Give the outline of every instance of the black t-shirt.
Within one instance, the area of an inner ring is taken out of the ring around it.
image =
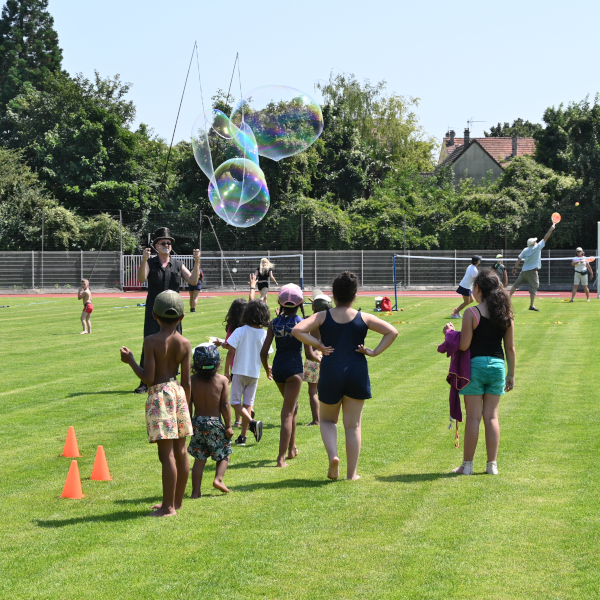
[[[473,331],[473,335],[470,347],[470,354],[471,358],[483,356],[498,358],[503,360],[505,359],[502,343],[506,330],[493,326],[491,320],[479,314],[479,324]]]
[[[272,269],[269,268],[265,275],[262,273],[260,267],[257,269],[258,273],[257,281],[269,281],[269,278],[272,274]]]
[[[183,263],[172,257],[164,268],[161,264],[157,255],[148,259],[148,264],[149,270],[147,279],[148,287],[148,292],[145,309],[145,315],[144,336],[150,335],[158,331],[159,327],[152,314],[155,298],[162,292],[168,290],[179,292],[181,281],[181,276]]]

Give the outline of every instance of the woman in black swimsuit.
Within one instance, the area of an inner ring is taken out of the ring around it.
[[[261,294],[261,298],[266,304],[269,285],[269,279],[272,279],[276,286],[278,284],[273,275],[273,271],[272,270],[275,265],[270,262],[267,258],[262,258],[259,267],[255,272],[257,279],[257,288]]]
[[[364,400],[372,398],[366,356],[378,356],[394,342],[399,332],[391,325],[375,316],[352,309],[352,304],[356,297],[358,280],[355,274],[346,271],[334,280],[332,290],[335,308],[314,314],[294,327],[292,334],[302,342],[317,348],[323,353],[318,387],[321,435],[329,457],[328,479],[337,479],[339,475],[339,461],[337,449],[337,425],[340,409],[343,409],[343,423],[346,437],[347,479],[358,480],[357,467],[361,445],[361,418]],[[365,347],[364,343],[368,330],[372,330],[384,336],[374,350]],[[317,330],[321,333],[321,341],[309,334]]]

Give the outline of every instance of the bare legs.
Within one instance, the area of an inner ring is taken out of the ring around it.
[[[487,458],[488,462],[496,461],[499,445],[500,431],[498,417],[499,395],[484,394],[483,396],[464,396],[466,412],[466,419],[463,446],[463,461],[473,461],[478,441],[480,423],[483,416],[486,442]],[[461,465],[455,472],[462,474],[463,468]]]
[[[575,285],[573,288],[572,293],[571,301],[572,303],[577,293],[579,285]],[[583,286],[586,297],[588,301],[590,297],[589,289],[588,286]]]
[[[463,300],[463,302],[456,308],[452,311],[452,315],[457,315],[465,308],[471,303],[473,302],[473,296],[462,296]]]
[[[267,301],[268,287],[266,286],[260,290],[260,299],[267,303]]]
[[[199,290],[190,290],[189,293],[190,305],[190,309],[194,311],[196,310],[198,300]]]
[[[306,425],[319,425],[319,412],[318,389],[318,383],[308,383],[308,389],[309,399],[312,416],[312,421]]]
[[[153,506],[154,511],[149,516],[159,517],[176,515],[176,510],[180,509],[185,491],[189,475],[189,466],[188,455],[186,449],[186,438],[171,440],[161,440],[157,442],[159,459],[162,465],[162,475],[163,499],[161,504]]]
[[[191,498],[196,499],[201,497],[201,485],[204,468],[206,464],[206,460],[202,460],[196,459],[192,471],[192,491]],[[213,487],[225,493],[229,493],[230,490],[227,488],[223,482],[223,477],[228,465],[228,458],[220,461],[217,461],[215,477],[213,483]]]
[[[91,334],[92,330],[91,329],[91,315],[84,310],[81,315],[81,321],[83,329],[82,334]]]
[[[357,468],[361,446],[361,419],[364,400],[359,400],[344,396],[340,402],[334,405],[320,403],[320,426],[321,434],[329,459],[328,479],[337,479],[339,475],[339,459],[337,449],[337,424],[341,408],[343,412],[343,423],[345,431],[346,441],[347,469],[347,478],[351,480],[358,480]]]
[[[232,404],[231,405],[236,414],[236,421],[241,421],[242,427],[241,436],[246,438],[250,423],[252,419],[250,411],[252,410],[252,405]]]
[[[534,292],[530,291],[530,306],[532,309],[535,305],[535,302],[536,292]],[[517,291],[517,288],[513,285],[512,289],[510,291],[510,296],[512,299],[513,294]]]
[[[289,465],[285,462],[286,452],[288,459],[293,459],[298,453],[295,441],[296,433],[296,425],[298,406],[298,398],[300,393],[302,382],[302,374],[297,374],[287,379],[285,383],[276,383],[283,397],[283,404],[281,412],[281,425],[279,451],[277,462],[277,467],[285,467]]]

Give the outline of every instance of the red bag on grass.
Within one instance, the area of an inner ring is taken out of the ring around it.
[[[392,310],[391,300],[387,297],[383,297],[382,301],[381,302],[381,311],[383,312],[387,312]]]

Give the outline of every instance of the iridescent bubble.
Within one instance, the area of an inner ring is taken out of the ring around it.
[[[323,119],[320,107],[311,97],[297,89],[283,86],[262,86],[249,92],[235,105],[230,119],[232,124],[242,128],[244,123],[253,131],[258,147],[258,154],[277,161],[301,152],[305,150],[316,141],[323,129]]]
[[[258,164],[258,151],[255,139],[251,129],[245,124],[240,128],[236,127],[225,114],[216,109],[212,109],[199,115],[192,128],[192,145],[196,161],[210,181],[214,175],[214,163],[219,164],[233,158],[242,158],[250,160]]]
[[[270,197],[263,172],[257,164],[250,160],[242,158],[234,158],[223,163],[216,169],[210,183],[208,192],[211,203],[217,215],[229,224],[238,227],[248,227],[254,225],[263,219],[267,212],[270,204]]]

